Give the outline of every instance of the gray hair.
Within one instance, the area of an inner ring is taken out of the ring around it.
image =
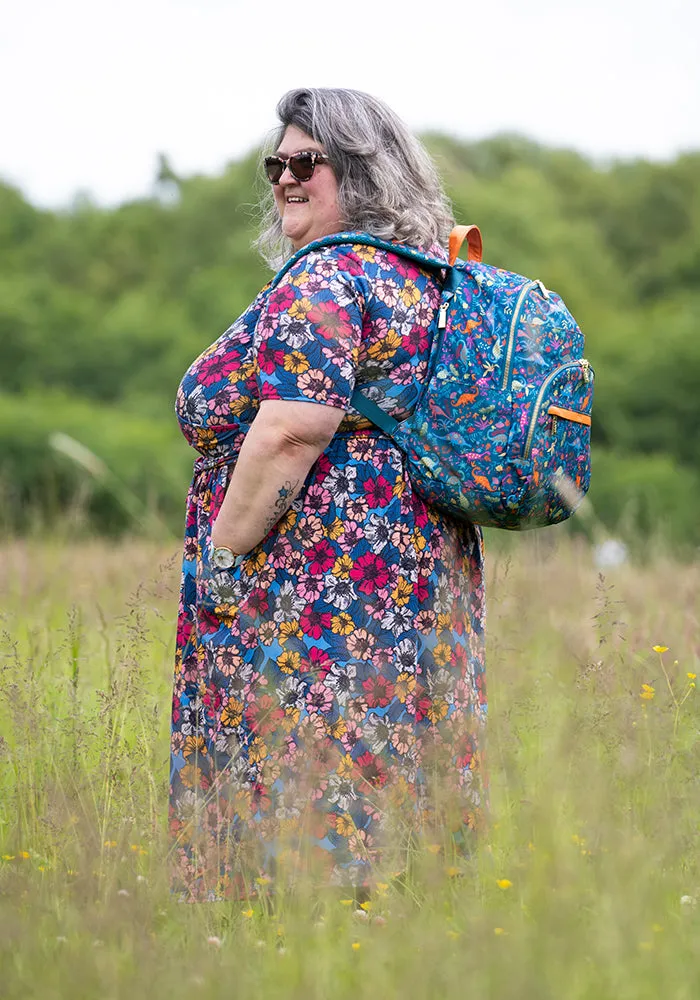
[[[275,110],[282,125],[273,133],[270,148],[277,149],[288,126],[293,125],[324,146],[338,182],[338,202],[344,229],[366,232],[380,238],[427,248],[435,242],[445,245],[454,222],[449,202],[444,192],[435,167],[425,148],[397,115],[380,100],[363,92],[347,89],[308,88],[291,90],[282,97]],[[276,270],[293,252],[292,243],[283,235],[281,221],[268,182],[260,203],[261,229],[255,245],[265,260]]]

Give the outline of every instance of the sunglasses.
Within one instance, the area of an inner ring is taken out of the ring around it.
[[[264,167],[268,180],[274,185],[278,184],[284,171],[288,168],[293,178],[300,182],[305,182],[312,178],[317,163],[328,163],[328,156],[317,151],[303,151],[284,158],[275,155],[264,157]]]

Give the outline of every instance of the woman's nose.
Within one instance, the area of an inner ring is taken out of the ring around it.
[[[281,175],[278,184],[290,184],[297,183],[291,172],[288,163],[284,169]]]

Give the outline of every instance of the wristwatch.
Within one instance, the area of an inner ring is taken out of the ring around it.
[[[245,554],[236,554],[229,547],[223,546],[212,547],[210,558],[211,564],[215,569],[224,570],[237,569],[245,558]]]

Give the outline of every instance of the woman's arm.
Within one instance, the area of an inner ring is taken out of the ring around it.
[[[345,415],[344,409],[310,402],[268,400],[261,402],[258,414],[247,433],[218,516],[212,528],[212,541],[215,546],[227,546],[237,553],[246,553],[256,546],[287,511],[303,484],[312,466],[328,445]]]

